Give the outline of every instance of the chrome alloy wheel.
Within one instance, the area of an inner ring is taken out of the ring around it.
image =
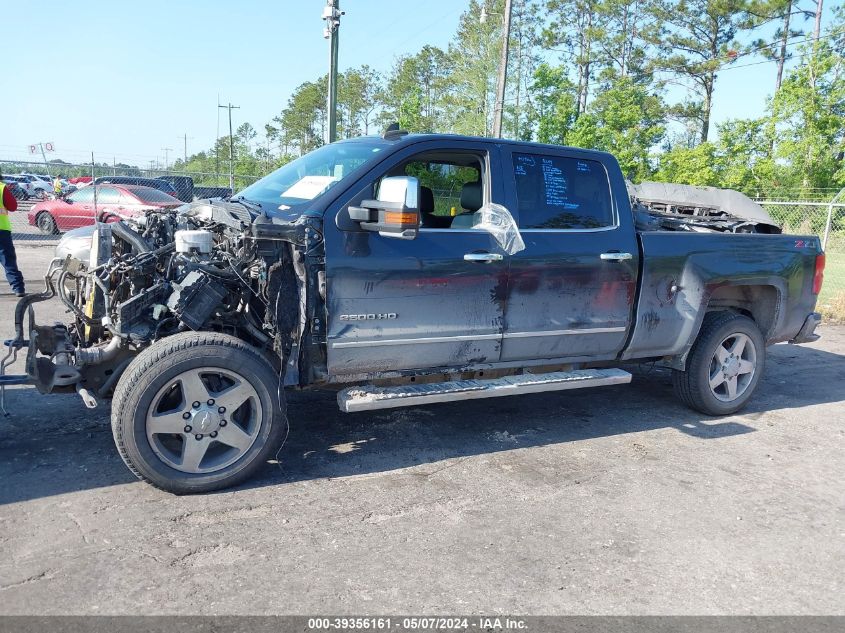
[[[219,368],[199,368],[185,371],[159,390],[153,400],[146,417],[146,433],[150,446],[158,457],[168,466],[184,473],[214,473],[238,461],[252,446],[259,434],[262,423],[261,403],[256,388],[237,372]]]
[[[732,402],[744,394],[753,380],[757,367],[757,351],[753,342],[749,336],[741,333],[736,333],[727,337],[717,346],[710,363],[709,384],[712,394],[719,400],[723,402]]]

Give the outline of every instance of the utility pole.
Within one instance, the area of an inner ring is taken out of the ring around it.
[[[96,220],[98,217],[98,191],[97,186],[93,186],[93,194],[94,216]],[[95,166],[94,151],[91,154],[91,166],[92,186],[96,179]]]
[[[328,121],[327,142],[334,142],[337,137],[337,120],[336,115],[337,93],[338,53],[340,18],[345,13],[339,10],[339,0],[326,0],[327,4],[323,11],[322,18],[326,23],[324,30],[324,38],[329,39],[330,49],[330,66],[328,76],[328,87],[327,110]]]
[[[220,107],[220,96],[218,92],[217,102],[218,100],[217,123],[215,145],[216,160],[215,163],[215,185],[219,185],[220,160],[219,143]]]
[[[506,84],[506,80],[509,52],[509,47],[510,29],[512,10],[512,0],[505,0],[505,4],[502,37],[502,46],[498,72],[496,100],[495,104],[492,136],[498,138],[502,137],[502,124]]]
[[[166,147],[165,148],[161,148],[161,150],[165,152],[165,159],[164,166],[165,172],[168,168],[168,164],[169,152],[174,150],[172,148]]]
[[[227,105],[219,105],[218,108],[224,108],[228,109],[229,133],[229,154],[230,176],[230,188],[233,195],[235,190],[234,167],[234,150],[233,137],[232,114],[232,109],[239,109],[239,106],[233,106],[230,101]]]
[[[180,137],[184,142],[184,148],[183,159],[186,166],[188,161],[187,143],[189,139],[193,140],[194,137],[189,137],[188,138],[187,133],[186,133],[181,137]]]

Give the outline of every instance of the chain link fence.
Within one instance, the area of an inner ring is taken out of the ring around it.
[[[101,179],[119,184],[139,184],[159,186],[167,193],[185,202],[201,198],[227,196],[232,192],[229,173],[186,172],[152,167],[147,169],[119,164],[103,164],[44,163],[0,160],[0,169],[7,184],[13,187],[18,203],[18,211],[10,214],[14,241],[19,243],[42,244],[56,244],[64,226],[57,226],[56,217],[48,221],[46,208],[55,202],[54,179],[59,178],[63,186],[62,195],[71,202],[77,197],[87,200],[84,189],[94,181]],[[239,191],[259,179],[263,174],[248,175],[235,173],[234,190]],[[67,205],[67,209],[59,206],[59,213],[71,214],[80,210]],[[86,212],[94,219],[94,206],[88,201]],[[83,218],[68,219],[69,226],[84,222]]]
[[[818,309],[828,321],[845,322],[845,202],[836,202],[837,197],[833,197],[831,202],[786,201],[778,200],[757,200],[787,234],[814,235],[819,237],[826,254],[826,264],[823,288],[818,301]]]

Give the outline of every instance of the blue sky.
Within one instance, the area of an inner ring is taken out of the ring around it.
[[[7,26],[2,47],[18,62],[6,65],[6,80],[16,77],[0,106],[0,159],[27,159],[29,143],[52,140],[57,149],[55,156],[70,161],[89,161],[92,150],[98,162],[125,162],[143,166],[156,159],[164,162],[164,147],[172,148],[170,160],[183,152],[182,136],[188,133],[188,153],[212,146],[218,124],[217,99],[241,106],[234,113],[235,125],[247,120],[262,132],[264,124],[279,112],[296,86],[327,71],[328,49],[320,16],[325,0],[217,0],[122,2],[96,0],[74,3],[57,0],[41,0],[38,9],[46,25],[57,16],[62,26],[57,29],[26,29]],[[386,72],[398,55],[415,52],[426,43],[446,48],[466,4],[465,0],[426,0],[422,2],[379,0],[340,0],[344,15],[340,43],[341,69],[366,64]],[[760,115],[775,82],[775,65],[771,63],[723,71],[717,82],[713,120]],[[225,110],[220,111],[220,134],[226,134]],[[838,2],[827,0],[826,13]]]

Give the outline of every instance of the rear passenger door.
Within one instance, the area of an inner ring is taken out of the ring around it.
[[[96,218],[99,214],[117,214],[121,198],[121,192],[117,188],[109,186],[99,187],[97,198],[97,205],[96,212],[92,212],[92,220]]]
[[[638,249],[631,216],[628,210],[626,189],[621,181],[612,188],[609,173],[618,173],[618,167],[611,156],[565,148],[559,149],[509,145],[504,148],[503,165],[509,209],[517,219],[526,248],[511,257],[504,335],[501,361],[541,359],[612,359],[621,351],[628,334],[636,288]]]
[[[87,187],[80,191],[80,204],[74,206],[74,224],[73,228],[92,225],[101,213],[110,213],[115,211],[119,200],[119,193],[117,189],[110,186],[99,185]]]

